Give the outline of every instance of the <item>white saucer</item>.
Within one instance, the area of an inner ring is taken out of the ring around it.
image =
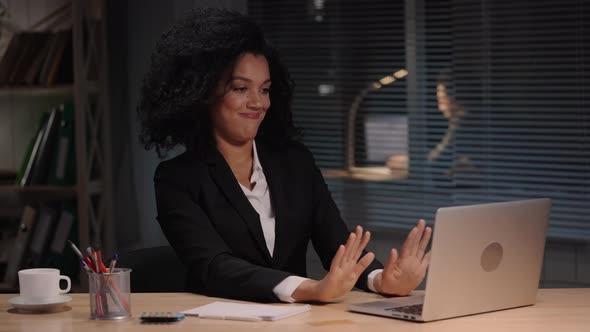
[[[10,299],[7,301],[16,308],[20,310],[26,311],[30,311],[47,312],[54,311],[58,310],[64,306],[64,305],[72,300],[72,298],[68,296],[60,295],[48,301],[40,302],[31,302],[24,299],[23,297],[19,296]]]

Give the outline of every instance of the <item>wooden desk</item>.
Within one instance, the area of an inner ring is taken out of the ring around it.
[[[181,322],[164,325],[141,324],[138,318],[141,311],[180,311],[208,303],[219,299],[184,293],[140,294],[132,294],[132,309],[134,318],[123,321],[94,321],[89,319],[89,300],[87,294],[70,294],[74,300],[61,312],[46,314],[22,314],[15,311],[7,301],[14,294],[0,294],[0,332],[13,331],[69,332],[74,331],[90,332],[95,331],[161,331],[165,328],[174,331],[254,331],[258,332],[269,331],[399,331],[407,332],[416,331],[536,331],[588,331],[590,324],[590,288],[585,289],[541,289],[538,293],[537,304],[533,306],[427,323],[417,323],[347,312],[346,308],[347,304],[374,300],[382,297],[375,294],[359,292],[353,292],[336,303],[313,306],[311,311],[275,322],[259,322],[225,321],[187,317]]]

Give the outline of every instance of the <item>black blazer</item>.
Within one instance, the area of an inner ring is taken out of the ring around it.
[[[157,168],[154,178],[159,223],[170,244],[187,267],[190,291],[214,296],[264,302],[279,301],[271,290],[289,275],[306,276],[306,253],[310,239],[325,268],[329,269],[331,261],[339,245],[345,243],[349,232],[314,161],[311,153],[300,143],[291,143],[278,150],[270,147],[257,140],[257,151],[269,187],[271,200],[275,213],[275,246],[272,258],[267,248],[258,215],[245,196],[225,159],[214,147],[203,154],[187,152],[170,160],[161,162]],[[367,275],[374,269],[382,268],[382,264],[375,260],[360,277],[356,287],[366,290]]]

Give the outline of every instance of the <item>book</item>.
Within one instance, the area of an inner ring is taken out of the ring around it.
[[[31,258],[32,259],[31,264],[34,267],[40,267],[45,257],[45,255],[51,235],[55,229],[55,225],[58,215],[58,210],[54,207],[47,205],[40,205],[38,219],[34,228],[30,246]]]
[[[67,240],[70,236],[70,231],[74,222],[75,214],[72,207],[66,207],[65,204],[62,208],[52,241],[49,250],[54,253],[62,254],[66,245]]]
[[[53,37],[53,33],[45,32],[40,40],[37,46],[37,51],[23,76],[23,80],[25,84],[30,85],[39,84],[39,78],[42,67],[45,60],[49,52],[51,45],[51,41]]]
[[[0,84],[7,84],[14,69],[19,59],[19,56],[24,46],[23,40],[25,35],[21,32],[18,32],[13,35],[1,60],[0,61]]]
[[[47,49],[47,53],[44,59],[37,78],[39,85],[46,85],[50,70],[55,58],[58,47],[59,40],[59,35],[53,32],[49,38]]]
[[[58,136],[58,131],[60,123],[61,114],[57,108],[52,108],[48,117],[45,128],[43,131],[40,143],[36,152],[31,172],[30,184],[46,184],[48,176],[52,156],[55,152],[55,147]]]
[[[72,59],[71,55],[72,51],[72,34],[71,30],[64,30],[57,32],[57,39],[55,52],[47,74],[46,81],[41,83],[49,85],[66,81],[65,77],[60,78],[59,73],[62,73],[62,76],[65,76],[64,72],[68,67],[72,70],[72,62],[67,63],[67,59]]]
[[[44,40],[48,38],[50,32],[40,32],[26,31],[22,33],[24,46],[20,50],[17,62],[11,73],[8,83],[12,85],[17,85],[25,83],[25,77],[27,73],[32,66],[36,57],[41,51],[41,49],[44,45]]]
[[[66,40],[65,48],[55,75],[49,77],[49,84],[71,84],[74,82],[73,57],[73,41],[72,30],[68,29],[61,32]]]
[[[71,250],[66,250],[66,246],[68,239],[74,243],[78,243],[77,211],[75,201],[67,201],[62,204],[58,220],[55,227],[55,231],[52,238],[45,258],[42,266],[56,268],[60,270],[62,274],[68,275],[72,278],[78,275],[80,265],[78,256]]]
[[[59,110],[61,113],[61,119],[57,136],[56,149],[52,159],[51,166],[48,178],[48,184],[57,185],[74,185],[76,182],[76,168],[75,153],[74,130],[75,125],[74,120],[75,115],[72,102],[67,102],[59,106]]]
[[[37,216],[37,211],[31,204],[24,207],[21,219],[10,255],[10,259],[8,262],[4,280],[4,282],[10,285],[15,285],[17,278],[17,272],[22,268],[24,260],[34,227]]]
[[[10,73],[6,79],[5,83],[9,85],[13,85],[17,80],[17,74],[21,68],[25,66],[26,57],[28,57],[34,44],[33,35],[25,31],[18,34],[18,37],[20,40],[18,51],[18,53],[10,70]]]
[[[270,305],[243,303],[223,302],[218,301],[181,312],[188,316],[197,316],[201,318],[223,319],[232,320],[258,321],[262,320],[267,321],[274,321],[282,319],[309,311],[311,307],[310,305]]]
[[[39,119],[38,128],[35,135],[29,145],[26,152],[17,177],[17,184],[23,186],[30,185],[32,176],[33,169],[36,157],[38,154],[43,136],[47,125],[47,120],[50,114],[46,112],[42,112]]]

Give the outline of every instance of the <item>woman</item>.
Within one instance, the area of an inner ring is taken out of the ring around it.
[[[422,281],[430,256],[424,252],[432,231],[422,221],[411,231],[398,258],[397,250],[393,249],[385,267],[374,259],[374,254],[363,252],[371,236],[360,227],[349,233],[310,152],[297,139],[299,131],[293,126],[291,111],[292,85],[275,49],[266,42],[260,28],[248,18],[236,13],[217,9],[195,10],[176,23],[161,36],[152,55],[150,68],[144,80],[138,113],[142,124],[141,139],[147,149],[156,148],[159,153],[179,145],[186,147],[186,153],[159,164],[154,176],[159,223],[167,239],[188,268],[190,290],[208,295],[264,302],[325,301],[344,295],[353,287],[389,294],[406,295]],[[306,251],[310,240],[329,273],[319,281],[306,278]]]

